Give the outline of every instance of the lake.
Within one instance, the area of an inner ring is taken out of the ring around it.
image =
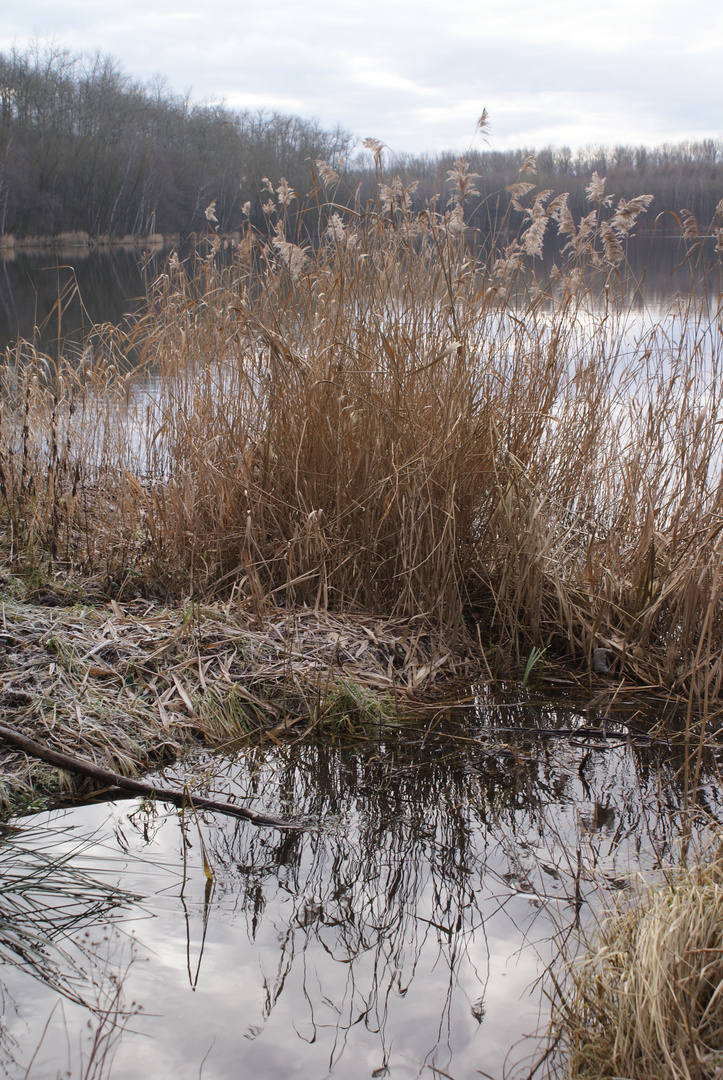
[[[149,282],[160,272],[166,251],[157,248],[147,252],[142,247],[115,246],[90,249],[78,248],[18,249],[0,250],[0,350],[18,338],[33,339],[36,327],[41,348],[57,352],[58,336],[78,341],[94,323],[109,322],[119,326],[126,314],[135,309]],[[58,301],[61,297],[60,326],[58,322]]]
[[[5,933],[0,972],[6,1006],[0,1046],[8,1075],[42,1079],[67,1075],[219,1080],[288,1078],[451,1077],[526,1075],[533,1040],[522,1041],[546,1023],[540,983],[559,934],[629,887],[640,870],[649,878],[674,850],[686,819],[676,757],[665,744],[648,740],[635,700],[619,702],[609,715],[592,701],[552,705],[526,695],[503,706],[480,688],[465,707],[444,709],[367,742],[252,746],[227,757],[198,752],[162,779],[279,814],[304,827],[292,832],[135,801],[56,810],[9,822],[0,844],[4,883],[0,892]],[[701,792],[709,813],[721,815],[721,789],[706,778]],[[36,932],[45,941],[38,956],[31,949]]]
[[[110,248],[0,249],[0,350],[19,338],[33,339],[35,333],[41,347],[53,354],[57,353],[59,336],[77,342],[93,323],[106,322],[119,326],[126,314],[137,310],[147,285],[159,275],[170,248],[115,247]],[[682,241],[673,237],[631,239],[628,249],[630,279],[628,283],[634,308],[657,311],[675,294],[689,295],[692,283],[698,289],[704,275],[712,266],[719,275],[720,265],[715,258],[712,240],[706,242],[696,260],[686,260]],[[723,286],[718,277],[708,283],[716,296]],[[635,293],[636,284],[642,284],[642,292]],[[61,319],[58,325],[59,299]]]

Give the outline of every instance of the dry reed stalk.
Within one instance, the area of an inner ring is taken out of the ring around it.
[[[618,910],[604,914],[586,951],[557,974],[552,1034],[562,1047],[562,1059],[555,1074],[599,1080],[613,1076],[634,1077],[638,1080],[682,1080],[718,1076],[723,1066],[723,863],[720,848],[707,864],[670,871],[667,884],[639,888],[633,901],[626,899]]]
[[[5,368],[0,450],[0,496],[4,505],[5,550],[13,561],[38,566],[49,554],[84,573],[105,574],[108,588],[125,596],[139,583],[168,597],[236,595],[262,615],[267,603],[431,621],[453,637],[477,633],[518,658],[533,646],[589,664],[594,648],[610,649],[614,672],[694,696],[697,710],[718,702],[723,684],[720,560],[721,552],[723,431],[718,419],[721,354],[720,320],[701,318],[701,305],[682,306],[679,341],[671,341],[663,320],[632,343],[624,277],[624,242],[649,197],[613,204],[598,176],[589,185],[590,213],[576,224],[563,197],[533,192],[531,160],[511,195],[498,235],[478,241],[464,229],[465,200],[478,197],[464,161],[450,171],[447,207],[414,208],[414,193],[399,178],[381,179],[378,203],[346,211],[336,203],[314,206],[315,233],[305,236],[303,211],[291,233],[288,188],[269,185],[269,238],[247,231],[224,266],[216,233],[195,266],[183,266],[175,255],[150,291],[146,314],[122,337],[99,327],[78,362],[54,368],[31,347],[18,346]],[[555,226],[565,246],[556,265],[539,271],[544,235]]]
[[[273,739],[330,726],[361,734],[387,724],[437,677],[455,674],[470,679],[478,664],[476,657],[461,657],[431,626],[360,616],[340,618],[325,612],[289,611],[268,606],[261,621],[236,602],[169,609],[144,601],[102,606],[79,602],[49,608],[63,596],[45,589],[35,600],[14,596],[7,582],[0,612],[0,721],[52,749],[79,756],[129,777],[174,761],[184,748],[201,740],[208,745],[234,744],[248,736]],[[70,778],[30,764],[24,756],[3,746],[0,806],[31,804],[48,794],[72,790]]]

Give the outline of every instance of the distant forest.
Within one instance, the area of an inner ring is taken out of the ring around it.
[[[205,210],[214,199],[220,232],[239,230],[249,217],[259,230],[267,227],[262,205],[269,197],[266,177],[276,184],[283,176],[304,203],[313,183],[312,170],[322,160],[342,175],[335,197],[338,202],[372,198],[379,180],[372,155],[360,149],[357,140],[343,129],[325,130],[314,121],[272,112],[237,111],[220,104],[199,104],[172,92],[161,79],[143,85],[121,70],[117,61],[105,55],[77,56],[58,48],[0,53],[0,236],[21,238],[83,232],[93,237],[142,237],[154,233],[186,235],[207,229]],[[650,211],[640,219],[638,230],[675,231],[675,222],[666,212],[690,211],[707,230],[723,195],[723,140],[710,140],[657,147],[545,148],[536,152],[537,188],[570,193],[569,207],[577,219],[586,211],[585,190],[594,171],[607,178],[606,191],[627,199],[644,193],[655,196]],[[467,155],[484,198],[471,211],[470,224],[487,231],[506,187],[515,181],[532,148],[501,152],[484,147]],[[440,190],[456,155],[394,156],[393,147],[382,155],[385,179],[400,173],[405,186],[418,181],[414,197],[422,206]]]

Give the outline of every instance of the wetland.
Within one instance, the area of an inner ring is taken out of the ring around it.
[[[194,751],[162,781],[252,805],[302,826],[285,832],[148,802],[123,801],[47,811],[14,821],[3,835],[0,856],[14,871],[3,887],[4,920],[29,940],[22,959],[4,949],[2,975],[6,1005],[2,1044],[7,1065],[26,1066],[38,1046],[29,1076],[54,1076],[61,1065],[85,1077],[94,1050],[97,1074],[132,1080],[142,1073],[183,1078],[373,1076],[524,1076],[539,1045],[532,1036],[544,1029],[545,972],[566,933],[631,886],[640,872],[653,881],[673,857],[687,824],[681,755],[648,733],[636,703],[622,701],[617,721],[589,700],[578,706],[529,695],[505,706],[481,688],[461,707],[438,706],[404,728],[351,737],[249,747],[232,754]],[[720,816],[720,787],[707,768],[700,793],[708,815]],[[32,943],[36,934],[47,933],[47,944],[36,958]],[[619,719],[627,709],[636,722]]]
[[[448,171],[446,209],[415,207],[401,177],[380,184],[378,201],[342,215],[331,190],[307,236],[284,178],[269,186],[268,232],[248,226],[232,240],[217,233],[210,205],[207,236],[188,258],[92,253],[81,271],[19,252],[2,273],[53,278],[48,307],[1,296],[7,335],[0,420],[0,549],[3,558],[0,693],[3,727],[113,772],[186,793],[180,811],[152,798],[134,799],[33,760],[6,736],[2,764],[2,1059],[10,1077],[268,1077],[565,1076],[576,1038],[563,1009],[571,959],[591,948],[604,911],[674,882],[671,869],[714,858],[720,814],[719,752],[723,679],[723,520],[719,232],[667,242],[664,272],[633,234],[650,196],[613,202],[596,172],[586,190],[590,213],[574,222],[565,199],[520,180],[495,238],[464,228],[476,177],[463,160]],[[105,258],[127,260],[111,308],[91,312],[79,279],[105,281]],[[690,1012],[691,1054],[701,1075],[715,1075],[721,1040]],[[245,806],[283,821],[289,828],[243,822],[194,806],[194,796]],[[615,1032],[615,1015],[583,992],[586,1031]],[[617,1073],[660,1079],[658,1049],[647,1046]],[[723,981],[698,961],[706,1022]],[[685,961],[721,950],[720,925]],[[688,1074],[667,1056],[670,1079]],[[549,256],[546,229],[560,240]]]

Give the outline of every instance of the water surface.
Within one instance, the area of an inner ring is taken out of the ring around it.
[[[10,249],[0,252],[0,350],[19,338],[33,340],[53,355],[57,354],[59,341],[80,342],[93,324],[106,322],[119,326],[126,315],[137,310],[148,284],[158,276],[171,247],[118,246],[87,248]],[[632,237],[627,248],[628,265],[621,278],[633,310],[655,318],[677,293],[685,297],[701,292],[706,281],[710,294],[717,297],[722,289],[720,260],[716,258],[713,239],[704,241],[698,253],[689,258],[679,237]],[[548,263],[560,257],[554,245],[547,254]]]
[[[97,1042],[115,1080],[150,1076],[213,1080],[256,1078],[389,1077],[502,1075],[505,1059],[520,1060],[532,1047],[518,1041],[545,1022],[538,979],[555,949],[552,937],[625,889],[638,870],[650,875],[674,851],[686,816],[674,753],[635,734],[627,738],[535,734],[536,730],[585,728],[604,719],[596,706],[537,706],[524,699],[500,709],[481,695],[473,708],[449,711],[400,733],[380,732],[362,743],[255,747],[223,758],[199,753],[176,772],[198,791],[247,801],[304,825],[297,833],[262,828],[220,816],[194,815],[131,801],[54,811],[14,822],[0,846],[5,863],[26,868],[2,892],[4,925],[15,926],[19,883],[35,872],[39,898],[58,934],[33,968],[2,952],[6,1004],[2,1044],[8,1075],[21,1077],[39,1045],[28,1076],[43,1080],[67,1066],[78,1076]],[[702,791],[709,813],[720,816],[720,789],[713,782]],[[116,1009],[116,1028],[101,1018]],[[625,731],[606,719],[608,733]]]
[[[39,347],[56,356],[61,342],[80,343],[93,325],[99,323],[121,324],[125,316],[137,309],[149,283],[157,276],[166,253],[164,249],[145,250],[142,246],[115,246],[111,248],[76,248],[20,249],[0,252],[0,350],[19,338],[36,341]]]

